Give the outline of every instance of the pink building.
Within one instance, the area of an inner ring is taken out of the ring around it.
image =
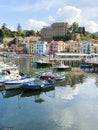
[[[49,43],[49,54],[53,54],[59,52],[66,52],[68,49],[68,44],[66,42],[60,41],[51,41],[53,42]]]

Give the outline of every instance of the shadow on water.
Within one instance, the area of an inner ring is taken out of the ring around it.
[[[16,96],[20,94],[21,94],[22,90],[23,89],[15,89],[11,90],[7,90],[1,91],[3,98],[8,98]]]

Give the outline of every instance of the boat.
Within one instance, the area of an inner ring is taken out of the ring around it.
[[[2,72],[2,70],[6,69],[10,69],[14,67],[17,67],[17,65],[12,63],[13,62],[6,62],[8,63],[2,62],[0,62],[0,72]]]
[[[41,76],[46,72],[42,70],[42,71],[35,72],[36,77],[39,77]]]
[[[59,74],[58,73],[54,73],[55,78],[55,82],[58,81],[66,80],[65,79],[66,76],[64,72],[63,72]]]
[[[54,82],[50,79],[46,80],[42,80],[38,78],[36,78],[32,81],[28,82],[22,84],[22,88],[26,90],[32,89],[33,90],[42,90],[52,88],[54,87]]]
[[[22,74],[18,72],[20,71],[16,68],[18,67],[13,67],[10,69],[6,69],[2,70],[2,72],[0,74],[0,86],[3,86],[5,81],[16,79],[18,79],[22,77],[24,75],[20,75]]]
[[[65,72],[59,73],[55,73],[42,71],[37,71],[39,72],[35,72],[36,76],[40,78],[41,79],[45,80],[50,79],[56,81],[60,81],[65,79]]]
[[[35,79],[31,77],[31,78],[28,76],[23,76],[23,77],[15,79],[10,80],[6,80],[4,81],[4,85],[6,90],[13,89],[21,88],[22,84],[26,82],[29,82],[34,80]]]
[[[52,62],[47,61],[43,60],[39,60],[32,63],[36,63],[38,69],[39,68],[43,68],[52,67]]]
[[[88,65],[88,64],[81,63],[80,66],[81,69],[92,69],[92,65]]]
[[[69,69],[69,71],[73,68],[71,66],[62,64],[61,65],[57,65],[52,67],[52,69],[55,69],[59,71],[61,70],[62,71],[68,71]]]

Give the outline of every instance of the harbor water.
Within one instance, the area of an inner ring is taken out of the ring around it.
[[[6,91],[1,89],[3,87],[0,87],[0,99],[0,130],[98,130],[98,114],[97,116],[98,110],[98,74],[87,71],[80,70],[79,68],[75,68],[70,71],[66,72],[66,77],[64,81],[60,83],[55,85],[53,89],[45,91],[25,91],[20,89],[16,90],[10,90]],[[21,72],[34,76],[34,72],[36,71],[43,70],[47,70],[47,72],[49,68],[39,69],[35,68],[32,64],[32,58],[28,57],[29,58],[14,59],[10,59],[18,65]],[[6,58],[4,59],[1,58],[0,60],[4,60],[7,61],[10,60]]]

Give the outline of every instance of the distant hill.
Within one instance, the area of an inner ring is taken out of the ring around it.
[[[98,32],[95,32],[95,34],[98,34]]]

